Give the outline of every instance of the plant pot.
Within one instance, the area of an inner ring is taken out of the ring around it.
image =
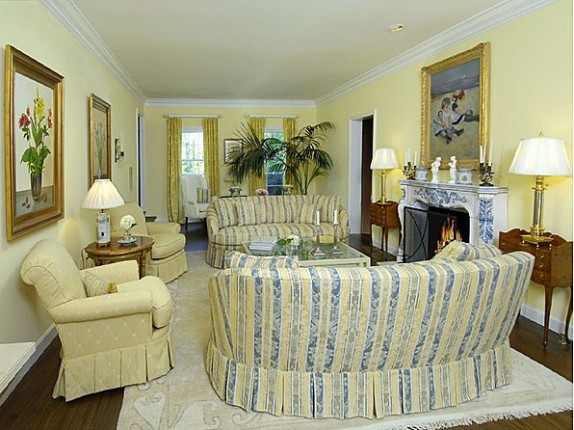
[[[41,172],[37,174],[30,174],[30,179],[32,195],[33,199],[36,200],[40,198],[42,193],[42,174]]]

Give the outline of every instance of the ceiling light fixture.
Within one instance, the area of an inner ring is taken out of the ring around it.
[[[405,27],[405,25],[403,24],[393,24],[386,27],[386,30],[392,33],[396,33],[402,31]]]

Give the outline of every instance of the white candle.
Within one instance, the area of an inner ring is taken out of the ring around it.
[[[484,163],[484,150],[482,145],[480,145],[479,148],[479,161],[480,163]]]
[[[412,162],[411,155],[411,150],[412,149],[408,148],[407,155],[407,162]]]
[[[338,224],[338,213],[336,209],[334,211],[334,223],[335,225]]]
[[[414,152],[414,163],[413,161],[414,166],[417,166],[418,164],[418,152],[416,149]]]
[[[316,211],[316,225],[320,225],[320,211]]]

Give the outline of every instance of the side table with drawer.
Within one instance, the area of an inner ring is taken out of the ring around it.
[[[561,339],[563,343],[568,343],[568,329],[573,309],[572,293],[573,277],[573,242],[567,241],[559,236],[545,233],[553,238],[552,242],[537,245],[523,241],[521,235],[530,233],[519,229],[514,229],[508,232],[499,232],[499,248],[505,253],[516,251],[523,251],[532,254],[535,258],[535,262],[531,280],[544,286],[545,292],[544,331],[543,344],[545,348],[548,343],[548,328],[554,288],[561,287],[570,288],[570,300],[565,323],[564,334]]]
[[[401,240],[400,235],[401,230],[400,221],[398,213],[398,203],[393,201],[388,201],[383,203],[379,202],[371,202],[370,207],[369,216],[371,225],[377,225],[382,228],[381,247],[385,254],[385,260],[387,259],[388,253],[388,232],[390,228],[399,228],[399,245]]]

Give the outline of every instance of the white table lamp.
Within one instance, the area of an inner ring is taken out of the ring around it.
[[[536,180],[534,189],[534,200],[533,221],[529,235],[523,235],[522,239],[527,242],[537,244],[544,242],[551,242],[551,238],[543,235],[544,229],[542,222],[543,208],[543,194],[548,185],[544,183],[544,176],[568,176],[572,174],[563,140],[554,138],[543,137],[541,132],[540,137],[532,138],[522,139],[515,153],[514,158],[509,169],[510,173],[536,176]]]
[[[390,148],[380,148],[376,150],[370,166],[371,170],[377,169],[381,169],[381,197],[379,201],[382,203],[386,202],[385,188],[386,184],[386,170],[397,168],[400,167],[394,150]]]
[[[98,210],[96,217],[96,229],[97,237],[96,242],[98,246],[107,246],[111,242],[110,223],[110,215],[108,209],[121,206],[125,204],[123,199],[114,185],[109,179],[96,179],[87,194],[83,203],[82,208],[89,209],[94,209]]]

